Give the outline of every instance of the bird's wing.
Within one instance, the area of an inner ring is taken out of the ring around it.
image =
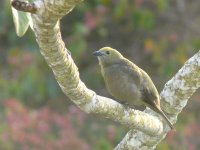
[[[137,86],[141,85],[140,84],[141,78],[140,80],[141,76],[140,68],[138,67],[133,63],[127,59],[122,59],[121,63],[120,65],[122,69],[123,67],[123,70],[130,78],[131,79],[134,81]]]
[[[150,105],[156,105],[160,107],[159,95],[157,90],[153,82],[146,72],[145,72],[140,68],[130,61],[126,59],[124,59],[123,62],[124,63],[130,67],[126,67],[129,68],[127,72],[133,79],[139,81],[139,87],[137,88],[140,88],[142,98],[141,96],[141,98],[144,102]]]
[[[141,89],[141,93],[142,97],[141,99],[146,103],[151,106],[157,107],[155,106],[160,107],[160,103],[158,98],[156,94],[155,95],[153,91],[152,93],[152,89],[151,89],[144,87]]]
[[[143,79],[141,86],[141,90],[140,88],[142,95],[142,100],[149,104],[160,107],[160,103],[159,96],[158,92],[153,82],[146,72],[145,72],[142,70],[141,70],[143,78],[142,81]]]

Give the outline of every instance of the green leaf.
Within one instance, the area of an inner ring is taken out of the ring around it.
[[[14,21],[16,33],[19,37],[22,37],[26,32],[29,26],[29,20],[28,13],[24,12],[17,11],[15,8],[12,8],[13,19]]]
[[[15,26],[16,34],[20,37],[22,37],[26,32],[29,26],[30,24],[30,26],[33,30],[33,27],[31,15],[30,13],[19,11],[12,7],[12,10],[13,18]],[[29,0],[29,2],[33,2],[33,0]],[[26,2],[28,2],[27,0]]]
[[[143,8],[145,9],[138,9],[136,8],[132,10],[132,16],[134,25],[138,28],[141,28],[149,30],[153,28],[155,24],[155,14],[150,10]]]
[[[157,7],[159,11],[162,11],[167,9],[169,4],[167,3],[169,3],[168,0],[156,0],[155,2]]]

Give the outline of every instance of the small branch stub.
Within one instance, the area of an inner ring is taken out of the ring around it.
[[[24,2],[19,0],[13,0],[11,3],[11,4],[16,10],[26,12],[35,13],[37,10],[35,4],[33,3]]]

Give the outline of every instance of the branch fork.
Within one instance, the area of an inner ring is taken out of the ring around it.
[[[163,123],[159,116],[149,109],[148,109],[143,112],[124,107],[124,106],[111,99],[97,95],[92,90],[88,89],[84,83],[80,79],[78,70],[63,41],[61,36],[59,23],[60,19],[71,11],[76,5],[83,0],[37,0],[32,3],[23,2],[18,0],[14,0],[11,4],[15,8],[20,11],[29,12],[32,14],[33,25],[34,31],[41,53],[52,70],[58,83],[63,91],[79,108],[88,113],[92,113],[99,114],[129,127],[131,129],[124,138],[117,146],[114,150],[153,150],[156,146],[165,136],[169,130],[169,127]],[[190,97],[200,86],[200,51],[195,55],[189,59],[185,64],[171,80],[166,83],[164,88],[161,93],[161,109],[170,114],[169,117],[170,121],[175,123],[177,120],[177,116],[185,106]]]

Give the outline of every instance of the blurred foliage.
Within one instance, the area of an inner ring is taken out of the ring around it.
[[[118,128],[114,125],[110,125],[107,127],[103,124],[98,121],[96,122],[91,122],[89,118],[86,114],[81,112],[77,107],[73,106],[68,107],[68,110],[63,113],[59,113],[47,107],[44,107],[37,110],[29,110],[16,99],[8,99],[3,103],[4,109],[4,115],[5,121],[1,123],[0,130],[0,149],[7,150],[13,149],[18,150],[27,150],[25,149],[33,150],[37,149],[41,150],[45,149],[50,150],[56,150],[54,149],[63,150],[63,149],[70,150],[74,149],[77,150],[81,149],[82,150],[110,150],[112,147],[111,143],[117,143],[119,139],[116,133]],[[85,142],[89,140],[90,146]],[[95,133],[92,138],[89,136]],[[102,130],[101,126],[103,126],[104,131]],[[120,133],[120,130],[117,132]]]
[[[105,88],[96,59],[91,55],[92,51],[97,50],[104,46],[110,46],[118,49],[126,56],[147,71],[154,81],[159,90],[162,89],[163,85],[172,77],[188,58],[195,54],[200,46],[200,32],[195,26],[200,24],[199,13],[199,0],[186,1],[160,0],[93,0],[83,2],[68,15],[62,19],[61,24],[62,35],[67,47],[71,52],[74,59],[79,68],[81,77],[88,87],[93,89],[98,93],[102,95],[109,96]],[[10,150],[17,149],[59,149],[76,149],[109,150],[116,146],[124,136],[128,129],[114,123],[108,120],[91,115],[87,115],[74,106],[61,91],[52,73],[40,53],[33,33],[29,30],[27,34],[21,38],[16,37],[9,1],[4,0],[0,2],[0,101],[1,113],[0,118],[1,122],[0,129],[0,149]],[[200,96],[198,91],[180,115],[176,126],[177,132],[169,134],[158,146],[157,150],[180,150],[178,149],[196,150],[200,149],[200,119],[199,102]],[[178,10],[184,8],[179,6],[185,6],[183,11]],[[183,1],[186,5],[180,5]]]

